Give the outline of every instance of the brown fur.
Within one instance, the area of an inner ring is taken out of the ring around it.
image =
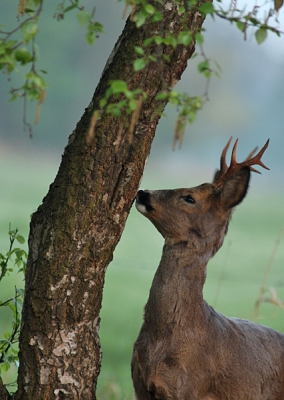
[[[214,182],[189,189],[153,191],[138,191],[136,205],[139,211],[149,218],[166,240],[160,264],[156,272],[145,309],[144,322],[134,347],[132,362],[132,375],[137,400],[284,400],[284,335],[269,328],[244,320],[226,317],[217,312],[204,301],[202,291],[206,275],[206,267],[209,260],[221,246],[226,233],[233,207],[242,201],[247,191],[250,175],[250,167],[243,166],[228,179],[221,188],[217,188]],[[191,204],[186,200],[189,195],[196,201]]]

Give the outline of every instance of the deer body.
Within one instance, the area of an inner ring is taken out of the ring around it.
[[[245,165],[226,179],[219,188],[220,176],[211,184],[205,184],[195,188],[164,191],[138,191],[136,205],[139,211],[150,219],[166,239],[160,264],[156,272],[145,309],[144,322],[134,347],[132,363],[132,374],[137,400],[284,400],[284,335],[266,327],[241,319],[228,318],[217,312],[204,301],[202,291],[206,276],[206,269],[208,261],[222,245],[231,215],[233,207],[242,200],[247,191],[250,174],[250,167]]]

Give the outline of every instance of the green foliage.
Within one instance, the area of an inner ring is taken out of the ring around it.
[[[26,21],[21,27],[21,34],[23,39],[23,43],[26,45],[27,44],[35,37],[38,32],[38,26],[35,20],[28,20],[30,21]]]
[[[216,11],[214,8],[213,4],[210,2],[205,2],[207,3],[203,3],[199,8],[199,9],[203,15],[207,15],[209,14],[213,15]]]
[[[18,361],[18,353],[17,344],[19,339],[19,335],[21,322],[21,316],[24,293],[23,289],[15,287],[14,294],[7,299],[0,299],[0,314],[3,307],[8,307],[12,314],[12,320],[10,330],[3,333],[3,337],[0,340],[0,371],[7,372],[14,363],[17,367]],[[5,253],[0,253],[0,285],[4,283],[4,278],[9,277],[15,270],[19,273],[25,274],[27,255],[26,251],[19,247],[15,247],[15,241],[22,245],[26,242],[23,236],[19,234],[17,229],[8,231],[10,241],[9,250]]]
[[[127,83],[121,80],[113,80],[109,82],[109,86],[105,94],[105,97],[100,100],[100,109],[108,114],[112,114],[114,116],[119,117],[124,114],[128,115],[138,108],[138,102],[141,95],[146,100],[146,94],[142,90],[138,89],[132,91],[128,89]]]
[[[95,41],[99,36],[98,34],[104,32],[102,24],[96,21],[93,21],[93,15],[86,10],[85,9],[81,9],[77,14],[77,18],[81,26],[86,27],[87,31],[86,35],[85,36],[86,40],[89,45],[93,44]]]
[[[283,5],[283,0],[274,0],[273,6],[268,9],[264,10],[264,14],[260,17],[262,6],[255,5],[252,9],[247,11],[245,6],[242,10],[237,8],[237,4],[232,2],[228,10],[224,10],[221,6],[221,2],[219,2],[213,13],[214,14],[236,25],[236,27],[243,33],[245,41],[248,34],[249,29],[253,29],[257,43],[259,44],[263,43],[267,36],[268,31],[275,33],[278,37],[282,33],[278,26],[274,26],[269,22],[273,19],[273,24],[276,23],[278,24],[278,14],[279,10]]]
[[[219,68],[217,64],[217,70],[212,68],[210,59],[205,55],[203,47],[204,41],[204,37],[203,32],[197,32],[193,38],[192,32],[187,29],[185,24],[185,29],[176,36],[170,32],[163,32],[163,34],[153,28],[154,35],[146,39],[141,47],[135,47],[135,51],[139,57],[134,62],[134,71],[138,72],[148,67],[150,63],[158,63],[162,71],[162,63],[166,61],[169,62],[171,58],[163,52],[156,51],[148,56],[146,53],[147,46],[155,44],[158,48],[162,46],[176,48],[178,45],[187,46],[194,40],[200,48],[200,54],[201,60],[197,66],[198,72],[203,75],[207,82],[205,86],[205,93],[201,96],[191,96],[187,93],[181,93],[167,89],[159,94],[156,99],[159,100],[166,100],[178,109],[178,115],[177,119],[174,139],[174,143],[178,140],[182,141],[183,134],[186,122],[193,122],[196,118],[197,113],[208,99],[209,82],[213,73],[219,77]],[[216,4],[209,2],[204,3],[199,7],[199,11],[205,16],[210,15],[214,18],[215,15],[234,23],[243,34],[245,39],[249,28],[255,28],[255,37],[258,44],[260,44],[266,39],[268,30],[280,35],[279,29],[268,24],[270,18],[274,16],[277,22],[277,13],[283,4],[283,0],[275,0],[274,7],[268,11],[265,17],[259,17],[259,7],[255,7],[246,13],[242,10],[237,9],[236,4],[231,2],[229,10],[223,10],[220,1]],[[157,8],[153,4],[149,4],[144,0],[137,0],[132,3],[132,19],[138,29],[146,23],[151,24],[159,20],[158,11],[159,1],[156,2]],[[175,2],[180,15],[184,15],[198,5],[196,0],[191,0],[184,2],[177,0]],[[113,107],[116,116],[118,111]]]
[[[67,13],[73,10],[77,10],[76,18],[81,26],[86,28],[86,33],[85,37],[86,41],[89,45],[93,44],[99,36],[100,33],[104,33],[104,29],[102,24],[94,19],[95,13],[95,8],[90,12],[86,10],[84,6],[80,4],[80,0],[69,0],[70,5],[65,8],[65,0],[57,6],[57,12],[55,15],[56,19],[59,21],[64,19]]]
[[[17,72],[24,66],[29,67],[29,71],[25,74],[25,81],[21,86],[16,88],[12,87],[10,91],[11,96],[9,101],[13,101],[19,98],[23,98],[25,102],[24,109],[24,128],[28,127],[29,131],[32,132],[32,128],[30,124],[26,122],[26,117],[25,113],[27,101],[37,101],[38,105],[35,123],[38,123],[40,107],[44,101],[46,88],[49,86],[44,77],[47,71],[42,70],[38,70],[37,66],[39,55],[37,44],[37,40],[40,27],[40,18],[42,13],[44,0],[20,0],[18,8],[16,12],[18,20],[18,24],[15,28],[6,30],[6,26],[2,23],[0,33],[0,69],[10,77],[13,72]],[[86,33],[85,37],[88,44],[93,44],[103,31],[103,27],[101,23],[94,20],[95,9],[90,13],[81,5],[79,0],[69,0],[69,7],[65,5],[66,1],[64,1],[57,6],[54,16],[58,21],[64,19],[65,14],[73,10],[77,10],[77,19],[80,25],[86,29]]]
[[[177,43],[186,46],[188,46],[192,41],[193,40],[192,35],[190,31],[184,31],[180,32],[177,39]]]
[[[26,122],[25,110],[27,101],[38,101],[37,115],[35,123],[38,122],[40,107],[45,97],[45,91],[48,85],[43,76],[45,72],[37,70],[38,52],[36,41],[37,36],[39,31],[38,22],[42,9],[43,1],[39,0],[20,0],[18,8],[18,19],[19,23],[17,27],[9,31],[5,30],[0,30],[0,69],[9,76],[13,72],[18,72],[19,68],[25,67],[29,67],[29,71],[25,75],[25,81],[20,87],[16,88],[12,87],[10,91],[11,96],[10,101],[20,98],[24,98],[24,128],[28,127],[30,134],[32,129],[30,124]]]
[[[264,28],[259,28],[255,33],[255,37],[257,41],[258,44],[262,44],[260,43],[264,42],[267,37],[267,30]]]
[[[144,25],[147,20],[151,23],[157,22],[162,20],[163,18],[162,14],[158,11],[155,8],[152,4],[147,3],[147,1],[143,0],[137,0],[131,3],[135,4],[133,6],[133,7],[137,7],[138,5],[138,10],[134,15],[132,19],[135,24],[136,24],[137,28],[139,28]],[[156,2],[159,3],[159,1]]]
[[[197,6],[197,0],[175,0],[171,4],[184,19],[184,29],[177,34],[157,29],[157,23],[163,19],[163,14],[159,11],[162,4],[161,0],[152,1],[144,0],[124,0],[126,6],[124,15],[130,5],[131,9],[130,17],[139,30],[146,23],[153,26],[152,35],[144,40],[142,45],[133,47],[138,56],[133,65],[134,73],[139,73],[152,63],[156,63],[161,70],[164,62],[170,62],[171,51],[162,51],[166,48],[173,50],[178,46],[189,46],[194,40],[200,49],[199,53],[201,60],[196,68],[207,80],[205,94],[191,97],[194,103],[196,97],[203,97],[203,104],[208,98],[208,83],[214,71],[210,65],[210,59],[204,55],[204,32],[193,33],[189,31],[186,22],[188,13],[197,8],[203,16],[220,17],[235,25],[242,33],[245,39],[251,29],[258,44],[264,43],[269,31],[280,35],[279,27],[274,25],[277,20],[278,12],[283,6],[283,0],[275,0],[263,14],[261,6],[246,7],[239,9],[236,2],[232,2],[228,7],[224,8],[221,0],[215,3],[209,1]],[[36,41],[40,27],[40,21],[44,0],[20,0],[18,8],[18,26],[11,30],[0,30],[0,68],[8,75],[24,67],[31,68],[25,75],[25,81],[20,88],[10,88],[11,100],[23,97],[25,101],[38,101],[36,123],[39,118],[39,111],[45,97],[45,92],[48,85],[43,75],[45,71],[37,69],[38,53]],[[100,108],[112,115],[121,117],[122,113],[129,114],[138,109],[138,100],[141,94],[145,100],[146,96],[139,88],[132,93],[126,86],[119,88],[118,80],[110,82],[107,92],[101,101]],[[63,20],[69,12],[75,11],[77,20],[80,26],[86,29],[85,39],[89,45],[93,44],[104,30],[103,26],[100,22],[95,20],[95,8],[89,12],[79,0],[63,0],[56,6],[55,18],[59,21]],[[193,121],[192,109],[196,112],[197,108],[191,106],[185,114],[191,117],[187,121]],[[186,104],[193,103],[188,101],[189,96],[181,93],[179,99],[186,99]],[[24,114],[24,124],[28,126],[31,132],[31,125],[27,123]],[[185,116],[179,114],[178,120]],[[151,45],[151,53],[147,50]],[[168,92],[170,88],[163,88]]]

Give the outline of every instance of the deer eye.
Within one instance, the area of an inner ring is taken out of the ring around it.
[[[195,202],[194,198],[192,196],[188,195],[182,197],[187,203],[194,204]]]

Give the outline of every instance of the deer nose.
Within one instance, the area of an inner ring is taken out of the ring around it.
[[[151,195],[149,191],[139,190],[136,197],[136,207],[142,214],[150,212],[154,210],[154,209],[151,204],[150,197],[151,199]]]
[[[138,201],[139,202],[145,205],[148,204],[149,204],[150,196],[149,192],[143,190],[139,190],[137,194],[136,198]]]

